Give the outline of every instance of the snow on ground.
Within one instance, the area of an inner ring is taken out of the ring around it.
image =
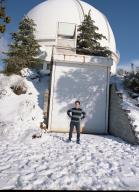
[[[76,134],[73,134],[73,138],[71,143],[67,143],[68,133],[64,134],[56,133],[49,133],[43,134],[41,138],[37,139],[32,139],[32,134],[38,131],[39,124],[42,120],[43,94],[47,87],[48,77],[43,77],[40,82],[33,80],[32,81],[18,76],[6,77],[0,74],[0,90],[3,90],[3,94],[0,99],[0,190],[5,189],[35,189],[64,189],[70,189],[75,190],[82,189],[99,190],[97,189],[108,190],[139,190],[139,146],[135,146],[125,143],[121,139],[110,136],[85,135],[81,134],[81,145],[76,144]],[[23,82],[24,81],[28,89],[27,93],[19,96],[15,95],[10,88],[10,86]]]
[[[133,121],[133,125],[136,126],[135,130],[137,134],[137,135],[139,139],[139,107],[138,107],[135,105],[139,102],[138,101],[137,99],[133,99],[130,97],[129,96],[129,95],[125,89],[124,91],[123,82],[123,81],[121,77],[119,76],[115,76],[112,80],[112,82],[115,82],[117,86],[119,92],[120,91],[122,94],[123,92],[123,101],[122,105],[123,109],[131,110],[130,111],[129,115]]]
[[[100,189],[105,190],[139,190],[139,160],[138,162],[139,147],[132,146],[120,140],[110,136],[81,135],[81,145],[76,144],[76,135],[74,134],[71,144],[66,142],[68,134],[48,133],[41,138],[32,140],[29,136],[21,142],[15,142],[7,140],[0,140],[0,189],[35,189],[39,190],[50,189],[62,190],[66,189],[81,190],[96,190]]]

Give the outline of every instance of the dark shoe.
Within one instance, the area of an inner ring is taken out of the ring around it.
[[[80,141],[76,141],[77,144],[80,144]]]
[[[67,143],[70,143],[71,141],[71,139],[69,139],[68,138]]]

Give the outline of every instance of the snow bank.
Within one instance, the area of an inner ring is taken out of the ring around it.
[[[14,140],[18,140],[28,137],[26,136],[31,136],[33,132],[40,131],[39,126],[41,121],[42,123],[43,119],[43,98],[44,92],[47,88],[48,77],[43,77],[43,81],[42,82],[36,81],[36,79],[33,80],[29,79],[30,75],[34,75],[34,73],[30,71],[29,71],[28,75],[26,75],[23,77],[17,75],[7,76],[0,74],[0,128],[0,135],[7,137],[10,139]],[[14,87],[20,85],[24,85],[28,88],[26,94],[18,95],[17,95],[12,91],[11,87],[14,86]]]

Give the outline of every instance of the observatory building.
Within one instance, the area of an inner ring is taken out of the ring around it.
[[[52,48],[53,46],[57,47],[57,53],[61,53],[72,54],[76,54],[76,44],[77,30],[77,26],[81,24],[84,19],[84,15],[88,13],[91,9],[91,16],[99,30],[98,32],[104,35],[108,39],[106,40],[104,39],[100,42],[102,46],[108,47],[110,51],[114,54],[112,54],[113,64],[111,70],[112,74],[116,74],[116,67],[119,62],[119,55],[117,52],[115,38],[113,32],[107,19],[105,15],[95,8],[87,3],[79,0],[47,0],[40,4],[35,7],[27,14],[29,18],[33,19],[36,24],[36,32],[35,34],[36,38],[42,47],[42,50],[46,51],[46,63],[50,61],[52,53]],[[60,49],[65,49],[63,50]]]
[[[68,132],[69,126],[69,119],[66,113],[67,109],[73,106],[75,100],[81,100],[81,107],[85,110],[87,115],[86,119],[82,121],[81,128],[82,132],[89,133],[107,133],[108,123],[109,93],[109,81],[110,75],[116,74],[116,69],[119,62],[119,55],[116,48],[116,44],[114,35],[106,16],[98,10],[84,1],[76,0],[47,0],[33,8],[27,15],[29,18],[33,19],[36,25],[36,29],[35,36],[41,46],[41,50],[43,54],[45,61],[42,69],[46,70],[50,67],[52,58],[53,56],[53,63],[51,75],[50,98],[48,116],[48,128],[50,131],[63,132]],[[80,55],[76,54],[77,29],[84,19],[84,16],[91,10],[91,18],[95,21],[95,25],[99,28],[98,32],[102,34],[107,38],[100,41],[100,45],[107,47],[112,53],[111,58]]]

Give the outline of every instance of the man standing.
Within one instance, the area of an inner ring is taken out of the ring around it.
[[[69,139],[68,141],[70,142],[72,137],[72,133],[75,125],[77,134],[77,139],[76,143],[79,144],[80,144],[80,120],[84,119],[86,115],[86,114],[80,107],[80,101],[76,101],[75,103],[75,107],[71,109],[70,108],[67,112],[67,114],[71,119],[70,126]]]

